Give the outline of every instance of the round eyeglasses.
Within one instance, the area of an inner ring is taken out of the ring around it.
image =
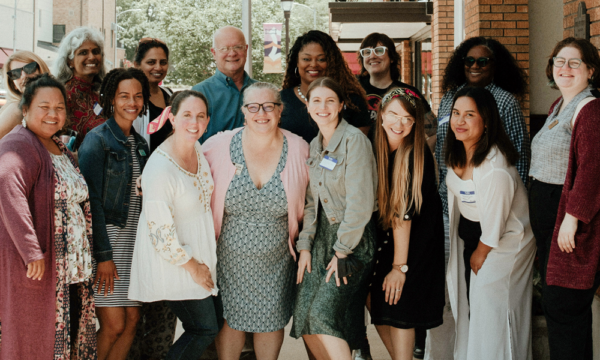
[[[266,112],[272,112],[275,108],[275,106],[277,106],[281,105],[281,103],[269,102],[268,102],[260,104],[258,103],[250,103],[243,106],[251,113],[258,113],[261,107]]]
[[[404,126],[410,127],[411,126],[415,123],[415,120],[411,117],[406,117],[397,115],[390,113],[383,113],[382,117],[384,121],[391,124],[392,125],[399,121]]]
[[[576,69],[579,68],[582,63],[582,60],[577,58],[566,59],[561,57],[553,57],[553,65],[558,68],[560,68],[564,67],[564,65],[568,63],[568,67],[572,69]]]
[[[379,46],[372,49],[373,48],[368,48],[360,49],[360,53],[363,58],[368,58],[373,53],[377,56],[383,56],[388,48],[385,46]]]

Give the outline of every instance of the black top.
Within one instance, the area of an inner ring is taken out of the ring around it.
[[[317,125],[311,118],[307,110],[306,104],[295,95],[296,87],[281,90],[281,96],[284,107],[281,117],[281,128],[285,129],[295,134],[300,136],[309,143],[316,137],[319,131]],[[346,106],[342,112],[342,116],[349,124],[358,128],[372,125],[371,124],[367,105],[360,96],[354,94],[350,94],[350,101],[360,109],[358,111]]]
[[[377,118],[377,112],[382,99],[387,92],[394,88],[398,87],[407,88],[418,94],[422,101],[425,115],[432,110],[430,106],[420,91],[416,88],[410,85],[404,83],[398,80],[394,81],[390,86],[384,89],[378,88],[370,84],[370,75],[356,77],[367,94],[368,108],[369,111],[371,124],[375,122]],[[372,125],[369,133],[369,138],[373,141],[375,127]]]
[[[155,133],[150,135],[150,152],[152,153],[158,146],[164,142],[172,130],[172,126],[170,122],[171,121],[167,121],[160,130]],[[152,121],[159,117],[164,109],[159,107],[155,105],[151,102],[149,102],[149,109],[150,121]],[[163,89],[159,87],[163,94],[165,100],[165,104],[169,104],[170,95]]]

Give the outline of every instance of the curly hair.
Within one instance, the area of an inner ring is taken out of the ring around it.
[[[339,84],[348,99],[350,94],[355,94],[359,96],[366,102],[366,95],[360,84],[348,66],[344,58],[342,53],[333,39],[327,34],[321,31],[315,30],[311,30],[298,37],[289,52],[286,61],[287,65],[282,88],[285,89],[297,86],[301,83],[300,77],[296,72],[300,52],[307,44],[317,44],[321,46],[324,51],[327,65],[324,76],[329,77]],[[348,107],[358,110],[357,106],[348,101]]]
[[[467,54],[473,47],[481,45],[486,47],[492,52],[495,68],[494,73],[501,76],[494,77],[494,84],[509,92],[519,99],[523,99],[527,89],[527,75],[519,66],[512,54],[501,43],[494,39],[482,37],[473,37],[464,41],[456,48],[447,65],[444,73],[442,87],[443,92],[454,89],[462,85],[466,82],[465,67],[463,60]]]
[[[400,79],[400,72],[398,66],[400,60],[400,56],[396,49],[396,46],[391,38],[385,34],[376,32],[370,34],[366,37],[365,37],[360,45],[360,49],[369,48],[375,48],[380,44],[386,47],[388,55],[390,59],[390,76],[393,81]],[[364,65],[364,60],[359,51],[357,53],[357,60],[361,67],[360,76],[363,77],[369,75]]]
[[[75,51],[87,40],[94,42],[100,49],[102,53],[102,60],[100,64],[100,70],[93,80],[95,87],[99,86],[106,73],[104,61],[104,38],[100,31],[90,27],[79,27],[67,34],[62,40],[59,46],[57,58],[55,59],[52,73],[55,74],[56,78],[64,84],[73,77],[73,70],[69,68],[68,61],[74,59]]]
[[[144,103],[144,105],[139,114],[145,113],[148,109],[150,96],[149,85],[148,80],[143,71],[135,68],[130,68],[126,69],[122,68],[117,68],[112,70],[107,74],[102,82],[100,90],[100,105],[103,109],[103,116],[107,119],[111,118],[114,114],[113,103],[120,82],[131,79],[135,79],[141,84]]]

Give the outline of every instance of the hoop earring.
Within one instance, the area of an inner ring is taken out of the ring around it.
[[[25,118],[23,118],[21,123],[24,128],[27,128],[27,124]]]
[[[298,69],[296,66],[295,71],[295,75],[298,76]]]

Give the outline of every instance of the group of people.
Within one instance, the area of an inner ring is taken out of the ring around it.
[[[558,43],[548,62],[547,78],[561,93],[546,122],[531,143],[519,101],[525,100],[527,78],[507,49],[496,40],[480,37],[465,40],[455,51],[444,73],[444,95],[436,117],[420,91],[399,81],[399,56],[390,37],[375,32],[364,39],[358,55],[362,73],[354,77],[332,37],[313,29],[297,38],[287,55],[287,66],[282,86],[252,80],[244,70],[247,42],[239,29],[227,25],[214,33],[212,51],[217,68],[213,76],[190,89],[175,93],[160,85],[169,70],[169,48],[161,39],[141,38],[136,50],[133,68],[104,71],[102,34],[86,26],[70,32],[61,42],[52,77],[43,61],[30,52],[16,52],[3,68],[11,99],[0,111],[0,317],[3,325],[0,359],[197,359],[214,340],[220,360],[240,359],[247,333],[252,333],[257,359],[278,359],[288,321],[294,317],[290,336],[303,339],[310,359],[349,359],[368,356],[364,306],[393,360],[412,359],[414,346],[428,329],[426,356],[432,359],[531,359],[531,306],[533,269],[537,246],[552,359],[591,359],[591,302],[599,285],[600,245],[594,238],[600,229],[598,192],[592,182],[600,173],[593,156],[600,143],[596,123],[599,112],[600,58],[594,46],[586,40],[569,38]],[[65,132],[76,136],[72,153],[57,136]],[[174,342],[176,318],[183,323],[184,333]]]

